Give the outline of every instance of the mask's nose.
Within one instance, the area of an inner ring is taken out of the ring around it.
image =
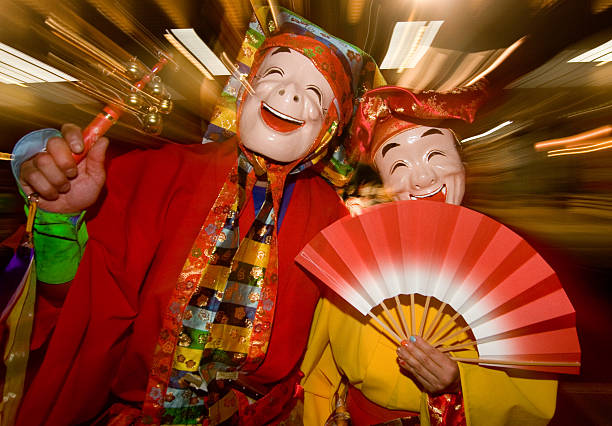
[[[437,176],[431,167],[427,165],[423,164],[418,164],[412,169],[410,177],[410,183],[412,188],[416,190],[423,190],[431,187],[436,184],[438,180]]]
[[[275,91],[275,96],[281,103],[293,108],[302,103],[303,99],[303,95],[298,88],[297,85],[292,82],[286,82],[277,87]]]
[[[301,99],[301,97],[295,90],[291,91],[290,90],[285,88],[282,88],[278,90],[278,95],[284,98],[284,101],[287,102],[299,103]]]

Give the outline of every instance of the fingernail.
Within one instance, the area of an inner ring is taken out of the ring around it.
[[[80,153],[83,149],[83,147],[81,143],[75,142],[70,144],[71,148],[74,153]]]
[[[63,192],[61,193],[67,192],[70,188],[70,183],[66,183],[66,184],[62,186],[59,190],[59,192]]]
[[[412,343],[416,342],[416,340],[415,336],[410,336],[409,340],[411,341],[409,342],[414,342]]]
[[[66,175],[69,177],[73,177],[76,176],[77,172],[77,169],[75,168],[71,168],[66,171]]]

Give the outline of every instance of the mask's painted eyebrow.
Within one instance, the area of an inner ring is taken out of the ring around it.
[[[421,137],[422,138],[426,136],[437,134],[443,135],[443,133],[441,130],[434,128],[430,129],[429,129],[422,134]]]
[[[278,53],[291,53],[290,49],[286,47],[280,47],[274,51],[270,56],[272,56]]]
[[[384,159],[385,154],[391,149],[400,146],[398,145],[400,144],[396,143],[391,142],[393,143],[389,143],[384,146],[383,147],[381,153],[381,154]]]

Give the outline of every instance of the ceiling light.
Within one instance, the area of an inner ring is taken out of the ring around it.
[[[0,75],[6,78],[16,80],[22,83],[37,83],[46,82],[43,80],[30,74],[24,72],[14,67],[5,64],[0,62]]]
[[[190,62],[209,80],[214,80],[214,78],[210,72],[176,39],[170,32],[164,34],[164,36],[171,44],[174,47]]]
[[[469,141],[487,136],[502,128],[507,126],[513,123],[513,121],[506,121],[485,132],[465,139],[461,140],[461,144]]]
[[[189,28],[187,29],[169,29],[170,32],[180,43],[185,48],[203,65],[214,75],[230,75],[230,73],[227,69],[214,53],[197,34],[193,28]]]
[[[607,62],[612,60],[612,40],[611,40],[595,48],[588,51],[569,60],[568,62]]]
[[[347,3],[347,20],[349,24],[354,25],[358,23],[362,17],[365,4],[365,0],[353,0]]]
[[[424,55],[432,42],[444,21],[416,21],[412,22],[398,22],[395,26],[391,38],[387,52],[380,67],[381,69],[410,68],[414,68]]]
[[[56,69],[46,64],[7,45],[0,43],[0,81],[12,84],[54,82],[77,81],[75,78]]]

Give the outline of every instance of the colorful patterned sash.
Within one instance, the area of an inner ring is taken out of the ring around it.
[[[269,343],[277,291],[278,278],[276,214],[284,182],[284,174],[267,173],[269,182],[265,201],[243,241],[239,242],[238,219],[247,194],[251,192],[257,178],[254,169],[242,152],[202,227],[185,263],[172,299],[173,303],[166,316],[156,351],[146,399],[143,409],[144,423],[185,424],[200,423],[210,415],[218,418],[210,420],[213,425],[225,420],[237,411],[237,401],[229,402],[234,394],[220,391],[224,387],[222,379],[236,378],[238,372],[250,372],[255,370],[263,360]],[[180,330],[177,335],[167,330]]]

